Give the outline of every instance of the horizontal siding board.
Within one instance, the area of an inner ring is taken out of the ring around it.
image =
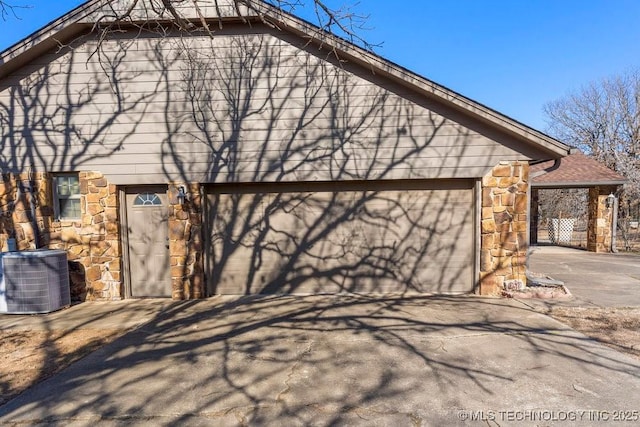
[[[91,96],[91,102],[97,105],[114,102],[114,94],[111,89],[122,90],[123,103],[130,99],[139,99],[155,91],[159,90],[151,100],[161,105],[168,99],[173,102],[185,101],[188,105],[189,98],[184,90],[196,88],[198,95],[204,95],[220,102],[235,98],[243,102],[249,97],[254,105],[261,105],[268,100],[281,100],[273,103],[278,105],[283,101],[291,101],[291,107],[324,106],[330,100],[347,108],[375,106],[376,102],[386,106],[396,104],[405,109],[408,104],[401,102],[412,93],[405,91],[397,92],[393,96],[375,86],[359,81],[353,76],[341,80],[321,81],[316,87],[301,72],[299,66],[293,67],[297,74],[273,80],[268,79],[252,81],[250,88],[246,86],[240,87],[218,85],[215,80],[225,81],[231,78],[250,78],[249,73],[236,76],[231,73],[217,73],[209,72],[198,78],[192,78],[176,72],[173,79],[161,74],[161,70],[152,70],[148,69],[137,72],[128,71],[119,73],[117,82],[109,82],[103,70],[97,69],[90,72],[75,72],[73,64],[57,74],[48,69],[28,74],[24,79],[47,79],[44,83],[38,84],[24,93],[29,94],[47,95],[40,101],[55,101],[57,96],[74,98]],[[13,94],[9,92],[0,96],[4,102]],[[98,84],[97,89],[87,83]],[[210,93],[203,92],[210,89]]]
[[[336,169],[348,168],[352,170],[362,172],[351,172],[352,176],[370,179],[383,178],[385,173],[391,173],[391,170],[400,171],[412,171],[418,174],[423,168],[436,172],[440,169],[476,168],[480,158],[465,158],[461,160],[453,160],[443,163],[441,159],[421,159],[421,163],[414,165],[399,164],[389,169],[387,159],[381,159],[371,167],[368,162],[359,162],[348,160],[339,165]],[[308,163],[292,161],[283,163],[282,170],[294,172],[312,172],[318,175],[326,175],[331,174],[332,170],[329,165],[324,165],[317,163]],[[123,155],[121,158],[115,157],[116,163],[115,167],[125,168],[136,166],[140,169],[156,168],[158,170],[166,170],[174,166],[172,162],[162,165],[160,160],[152,158],[142,161],[132,161]],[[260,177],[280,172],[280,166],[276,172],[265,167],[259,167],[266,162],[248,161],[242,162],[245,171],[236,172],[238,177],[251,176],[255,173]],[[215,174],[216,170],[212,170],[210,162],[203,161],[197,162],[195,158],[185,158],[185,168],[192,172],[210,173]],[[83,169],[92,168],[100,171],[114,163],[97,160],[83,165]],[[460,170],[461,177],[470,178],[469,174]],[[223,168],[219,173],[230,173]],[[499,161],[500,157],[493,159]]]
[[[158,16],[155,12],[164,12],[159,16],[171,19],[168,11],[164,10],[159,3],[154,2],[153,10],[147,1],[138,2],[135,7],[131,9],[131,1],[125,0],[117,0],[111,1],[106,5],[98,9],[93,13],[85,18],[86,22],[97,22],[102,20],[106,17],[121,16],[130,11],[132,20],[144,20],[148,19],[159,20]],[[236,17],[240,11],[240,16],[249,16],[246,6],[240,4],[236,7],[232,0],[216,0],[215,3],[211,2],[197,2],[202,15],[209,18],[226,17]],[[184,2],[187,4],[174,3],[176,11],[183,17],[187,19],[198,19],[199,15],[191,2]]]
[[[299,179],[391,179],[479,177],[500,160],[527,160],[527,156],[430,109],[428,100],[415,103],[410,92],[391,83],[384,88],[367,79],[334,65],[270,34],[226,35],[188,39],[195,56],[203,61],[190,77],[183,59],[175,56],[175,43],[157,38],[141,38],[128,44],[109,40],[103,47],[115,56],[125,44],[128,52],[120,56],[115,81],[110,81],[94,59],[87,61],[96,44],[90,41],[61,56],[52,54],[27,66],[2,83],[0,94],[0,124],[3,152],[13,152],[12,158],[0,157],[3,170],[21,169],[25,159],[37,159],[33,166],[43,170],[94,169],[112,175],[118,182],[145,183],[149,176],[164,177],[161,181],[180,179],[209,182],[292,181]],[[190,99],[187,88],[195,91]],[[14,80],[20,85],[6,85]]]
[[[121,77],[117,87],[127,94],[125,100],[130,99],[139,99],[158,89],[161,84],[161,95],[151,100],[161,105],[165,101],[167,96],[174,102],[188,100],[181,92],[187,85],[186,77],[178,75],[171,79],[162,78],[155,72],[147,70],[143,73]],[[305,92],[305,88],[273,88],[267,86],[269,82],[265,82],[260,85],[251,88],[250,96],[257,105],[269,100],[285,100],[291,103],[291,108],[306,106],[311,102],[319,106],[324,105],[337,90],[337,82],[333,87],[325,85],[324,90],[315,92],[309,89]],[[49,72],[43,73],[38,77],[47,79],[47,84],[38,90],[46,91],[47,97],[42,101],[55,102],[54,96],[75,96],[89,93],[87,81],[104,80],[103,71],[97,70],[93,72],[81,73],[74,73],[72,79],[65,75],[57,77]],[[341,93],[358,97],[358,102],[365,106],[372,104],[380,99],[380,94],[373,91],[371,87],[363,83],[359,84],[349,84],[349,91]],[[109,86],[105,83],[103,87],[103,92],[91,93],[91,102],[96,105],[113,103],[114,97]],[[199,80],[189,79],[188,85],[201,85],[209,80]],[[394,93],[401,98],[411,96],[412,92],[403,91]],[[13,95],[9,93],[0,93],[0,100],[5,102]],[[300,85],[309,83],[301,77],[290,79]],[[16,83],[34,75],[30,74],[16,79]],[[164,91],[164,86],[170,86],[170,91]],[[227,78],[224,74],[221,78]]]
[[[106,134],[99,144],[91,145],[75,142],[69,144],[66,150],[66,155],[100,156],[110,152],[120,162],[149,162],[148,158],[166,159],[173,155],[207,155],[211,155],[211,146],[193,139],[189,142],[188,137],[170,140],[167,135],[158,137],[158,133],[140,134],[136,132],[131,134]],[[312,146],[317,154],[331,152],[341,141],[327,137],[328,138],[308,139],[296,138],[289,150],[282,143],[272,142],[268,139],[242,139],[228,148],[228,154],[245,158],[250,162],[285,159],[296,151],[296,147]],[[498,158],[516,158],[508,148],[486,145],[456,145],[458,138],[439,138],[440,145],[427,144],[424,148],[420,148],[420,157],[427,159],[449,159],[463,156],[473,158],[491,157],[486,161],[492,161]],[[411,155],[418,148],[407,138],[398,139],[397,146],[390,148],[383,145],[384,140],[369,138],[352,138],[357,145],[349,151],[350,155],[359,158],[369,158],[373,160],[389,160]],[[55,158],[59,153],[58,147],[40,145],[37,154],[46,162]]]
[[[296,109],[301,107],[319,109],[325,107],[333,99],[326,93],[315,94],[307,97],[302,91],[277,90],[277,91],[257,88],[250,93],[252,102],[257,106],[264,105],[267,101],[286,109]],[[57,101],[65,98],[69,101],[77,102],[86,97],[87,90],[86,82],[75,84],[49,84],[46,88],[47,97],[42,99],[45,103],[41,107],[57,106]],[[179,106],[181,101],[184,106],[189,106],[187,97],[183,95],[180,85],[184,85],[184,78],[173,82],[161,82],[173,86],[172,91],[150,98],[149,106],[154,107],[154,111],[165,111],[167,106],[167,95],[173,106]],[[125,104],[140,99],[149,99],[144,96],[157,89],[158,81],[141,81],[137,80],[133,82],[119,82],[120,88],[127,96],[121,101]],[[377,94],[358,94],[353,90],[353,96],[357,95],[360,106],[351,104],[350,108],[371,108],[381,97]],[[117,98],[106,90],[105,92],[91,95],[91,104],[96,106],[103,105],[112,105]],[[8,92],[4,94],[0,93],[0,101],[6,103],[14,94]],[[96,74],[86,75],[86,79],[96,78]],[[378,110],[377,116],[384,117]],[[223,102],[222,97],[216,102]]]
[[[195,169],[190,166],[182,169],[176,166],[162,168],[155,165],[140,165],[124,170],[122,166],[106,165],[103,170],[111,183],[119,185],[149,184],[161,182],[182,181],[188,180],[197,182],[210,183],[286,182],[336,180],[379,179],[392,180],[421,179],[443,179],[466,178],[473,178],[487,172],[480,167],[471,167],[462,174],[459,167],[440,168],[429,170],[417,170],[409,168],[396,168],[383,174],[373,171],[365,177],[328,171],[318,171],[314,169],[297,169],[286,174],[273,173],[256,178],[255,172],[230,173],[225,171],[207,173]]]
[[[206,100],[212,107],[216,107],[216,114],[220,120],[227,113],[232,113],[236,121],[263,128],[275,119],[296,121],[300,119],[304,123],[310,118],[320,117],[338,124],[348,119],[352,125],[368,123],[380,127],[391,127],[412,129],[427,128],[446,128],[453,129],[460,127],[447,123],[442,117],[421,115],[416,112],[408,113],[405,105],[399,103],[395,105],[389,103],[383,104],[368,103],[361,99],[362,104],[353,104],[347,107],[329,101],[329,98],[317,99],[303,107],[294,104],[296,100],[286,96],[252,100],[250,115],[244,115],[240,108],[244,108],[241,100],[237,105],[229,104],[225,100],[215,99]],[[85,96],[71,97],[64,93],[45,96],[38,94],[38,98],[27,99],[21,111],[12,112],[11,117],[18,120],[27,117],[33,117],[34,113],[52,115],[60,112],[60,105],[68,105],[68,112],[72,112],[75,117],[93,116],[97,113],[115,113],[114,107],[127,111],[135,111],[139,114],[131,123],[148,123],[153,121],[148,115],[155,115],[169,122],[182,121],[187,118],[192,120],[199,115],[194,113],[192,105],[185,100],[174,100],[160,99],[160,95],[136,95],[128,94],[126,99],[120,100],[108,95],[98,102],[93,99],[89,102]],[[0,100],[2,104],[9,105],[12,99],[21,94],[12,94]],[[409,114],[412,119],[410,124],[402,121]],[[278,116],[272,117],[275,112]],[[127,92],[125,87],[122,92]]]

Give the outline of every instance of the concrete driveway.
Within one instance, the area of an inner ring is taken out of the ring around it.
[[[138,309],[147,322],[0,408],[1,421],[85,426],[108,425],[452,425],[460,424],[485,425],[487,420],[507,425],[522,421],[528,425],[573,421],[579,425],[596,425],[620,410],[637,411],[640,406],[640,362],[599,344],[516,301],[475,297],[375,297],[335,296],[243,298],[239,300],[216,298],[203,301],[155,304],[156,314],[140,309],[140,301],[118,303],[119,315],[132,319]],[[88,319],[99,303],[84,303],[70,310],[81,310]]]
[[[573,299],[568,301],[568,305],[574,305],[600,307],[613,307],[640,306],[640,255],[619,253],[615,254],[599,254],[576,249],[553,246],[538,246],[532,248],[529,260],[529,267],[533,272],[547,274],[555,279],[562,280],[572,293]],[[567,301],[555,301],[551,300],[543,302],[549,304],[566,304]]]

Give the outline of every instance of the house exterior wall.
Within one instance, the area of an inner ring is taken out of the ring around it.
[[[169,11],[162,7],[161,3],[157,3],[146,0],[139,1],[132,7],[131,1],[125,0],[113,0],[99,8],[84,20],[92,23],[104,18],[104,16],[117,16],[130,15],[132,20],[137,21],[164,18],[168,20],[173,18]],[[172,5],[178,14],[185,19],[195,19],[200,20],[203,15],[210,19],[223,17],[250,16],[256,16],[256,13],[252,11],[243,4],[233,0],[217,0],[214,2],[203,2],[194,7],[193,3],[185,2],[179,2]],[[259,4],[254,5],[259,7]]]
[[[526,249],[526,205],[528,160],[549,154],[421,94],[399,82],[377,76],[368,68],[343,62],[305,41],[257,24],[251,28],[228,25],[213,37],[134,37],[125,33],[103,43],[99,62],[95,50],[98,42],[90,37],[74,41],[69,48],[47,54],[0,81],[0,167],[5,172],[0,190],[1,225],[0,242],[5,250],[7,237],[16,237],[20,250],[36,245],[36,237],[29,217],[30,201],[15,190],[27,170],[39,171],[32,176],[39,195],[36,210],[41,246],[66,250],[73,265],[75,296],[85,299],[123,298],[126,289],[119,189],[142,184],[169,184],[170,202],[168,224],[173,299],[204,297],[201,183],[269,183],[273,182],[483,179],[480,294],[496,294],[505,281],[523,280]],[[82,216],[79,221],[54,221],[51,194],[51,177],[53,172],[80,172]],[[190,202],[181,206],[175,196],[179,185],[187,186]]]
[[[16,238],[17,249],[22,250],[41,248],[60,249],[67,251],[70,268],[71,293],[74,300],[93,299],[119,299],[121,295],[121,249],[119,231],[118,204],[116,187],[105,179],[103,175],[97,172],[80,172],[81,216],[77,221],[55,220],[52,195],[52,177],[49,173],[15,174],[3,174],[0,186],[0,198],[3,202],[0,206],[0,245],[3,251],[8,250],[7,238]],[[34,231],[34,223],[31,213],[32,200],[30,194],[18,190],[21,183],[23,188],[32,187],[37,195],[35,210],[37,227]]]
[[[70,270],[71,295],[74,300],[121,299],[125,294],[124,287],[121,225],[117,187],[108,182],[100,172],[80,172],[81,216],[78,220],[55,220],[52,193],[52,175],[48,173],[2,174],[0,184],[0,251],[9,251],[8,239],[15,239],[18,251],[40,248],[59,249],[67,251]],[[189,202],[180,206],[175,196],[178,184],[172,184],[169,189],[171,196],[168,217],[172,295],[173,299],[189,299],[204,297],[204,282],[202,229],[202,206],[199,184],[187,184]],[[34,187],[36,206],[35,210],[37,227],[35,230],[31,214],[32,201],[30,192],[18,190]]]
[[[78,41],[71,51],[46,55],[5,79],[0,86],[0,121],[3,131],[3,145],[12,156],[2,160],[4,171],[18,173],[29,167],[43,171],[96,170],[104,174],[112,184],[125,185],[173,182],[278,182],[399,179],[476,178],[500,161],[527,160],[537,153],[508,135],[492,132],[482,125],[420,97],[404,86],[375,77],[370,70],[336,62],[331,56],[275,32],[264,34],[230,26],[212,38],[127,38],[106,41],[102,47],[103,63],[97,61],[95,40]]]
[[[529,164],[524,162],[509,162],[505,161],[494,167],[482,179],[481,243],[480,260],[480,295],[500,295],[504,288],[523,287],[526,283],[526,259],[528,247],[527,225],[528,219]]]

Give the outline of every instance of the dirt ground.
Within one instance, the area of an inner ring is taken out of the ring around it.
[[[640,360],[640,307],[618,308],[555,307],[547,314],[576,330],[581,332],[614,349],[631,355]]]
[[[18,330],[0,331],[0,405],[16,396],[35,384],[45,379],[118,337],[123,332],[116,330],[94,330],[50,331],[46,332]],[[632,308],[573,308],[555,307],[547,314],[575,329],[619,351],[627,353],[640,360],[640,307]]]
[[[115,330],[95,330],[49,331],[1,330],[0,335],[0,404],[4,403],[35,384],[45,379],[109,342],[113,341],[122,332]]]

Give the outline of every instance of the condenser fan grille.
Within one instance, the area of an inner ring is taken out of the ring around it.
[[[46,313],[70,305],[70,291],[67,259],[65,251],[42,250],[1,254],[4,285],[3,296],[5,300],[1,306],[6,306],[6,313]]]

